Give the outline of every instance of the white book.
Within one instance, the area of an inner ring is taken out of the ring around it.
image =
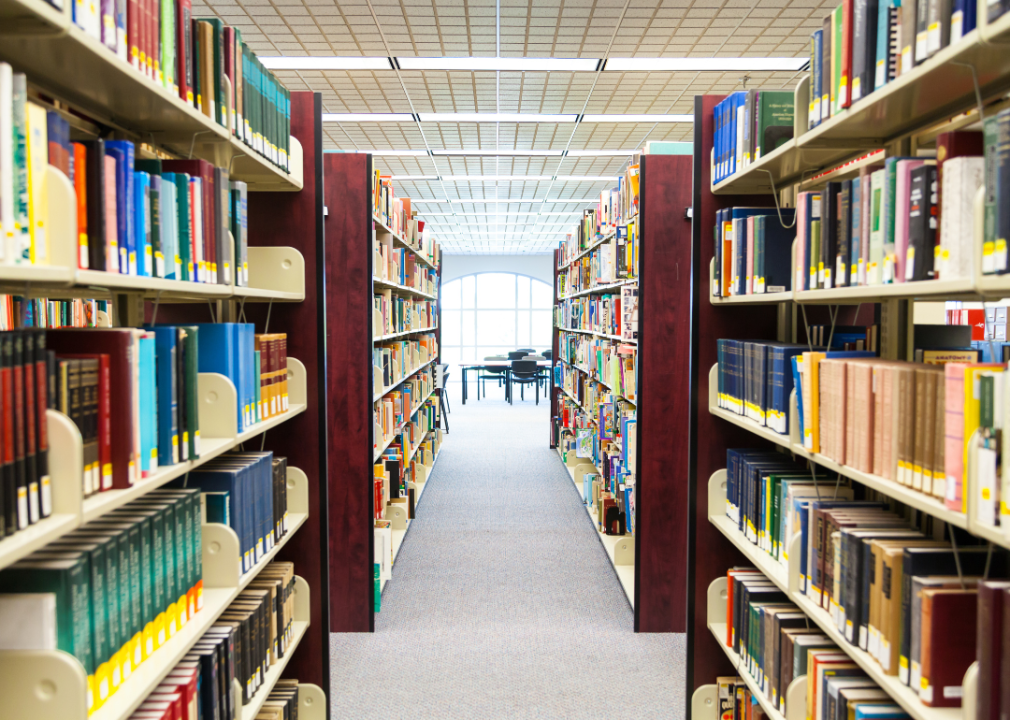
[[[26,593],[22,594],[0,594],[0,650],[57,650],[56,597],[54,593]]]
[[[984,159],[980,157],[957,157],[944,162],[941,216],[941,279],[947,280],[970,278],[973,272],[974,258],[974,197],[984,178]]]

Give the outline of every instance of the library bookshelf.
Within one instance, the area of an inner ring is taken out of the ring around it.
[[[299,92],[292,96],[292,172],[285,172],[252,152],[223,127],[193,109],[90,40],[70,22],[70,4],[61,13],[42,1],[0,2],[4,36],[0,56],[28,75],[29,89],[58,99],[59,107],[87,115],[86,126],[148,143],[160,152],[190,155],[230,167],[231,179],[244,181],[259,195],[250,205],[249,286],[204,284],[78,269],[76,198],[70,180],[56,168],[47,166],[49,265],[0,266],[0,290],[30,297],[108,299],[112,326],[135,327],[158,320],[185,322],[255,322],[257,331],[280,330],[289,336],[287,375],[290,405],[286,411],[238,431],[238,392],[229,377],[200,372],[197,391],[201,438],[198,458],[161,468],[127,488],[83,496],[83,444],[80,431],[68,417],[54,410],[47,410],[53,511],[50,517],[0,542],[0,568],[6,568],[78,528],[148,494],[229,451],[255,445],[288,458],[286,531],[247,572],[240,572],[239,538],[230,527],[211,523],[202,526],[203,606],[89,715],[100,720],[125,720],[273,559],[296,562],[295,620],[291,643],[281,662],[275,663],[242,716],[252,718],[282,674],[302,678],[298,701],[307,718],[326,718],[328,643],[307,628],[326,628],[321,608],[327,596],[325,557],[319,542],[325,535],[325,461],[318,458],[319,381],[321,344],[315,342],[322,275],[306,276],[306,258],[313,261],[322,247],[321,160],[321,105],[318,96]],[[71,655],[56,651],[4,651],[0,663],[6,670],[2,691],[10,701],[10,718],[88,718],[88,691],[84,667]],[[233,250],[227,260],[235,267]]]
[[[689,371],[691,358],[690,315],[690,286],[687,282],[692,239],[689,215],[691,157],[640,154],[639,203],[637,211],[620,222],[635,223],[639,234],[638,264],[634,277],[601,283],[561,295],[559,276],[601,247],[617,240],[613,231],[582,240],[582,248],[565,256],[560,250],[555,253],[555,305],[560,308],[565,301],[605,294],[620,295],[622,287],[633,286],[638,290],[637,340],[628,341],[609,333],[562,327],[560,313],[556,313],[553,346],[554,358],[564,371],[596,388],[599,395],[611,394],[636,409],[634,535],[599,535],[634,612],[635,632],[685,632],[687,619],[687,518],[671,517],[670,508],[687,508],[688,437],[675,429],[689,422]],[[612,346],[633,347],[636,361],[635,398],[624,398],[610,383],[587,372],[587,368],[563,359],[562,344],[566,334],[597,338]],[[552,392],[552,447],[560,439],[562,403],[568,402],[591,423],[599,408],[587,406],[576,394],[555,383]],[[569,450],[568,468],[581,498],[585,465],[602,475],[589,459],[572,458]],[[595,525],[594,509],[586,507]]]
[[[982,12],[977,29],[813,129],[807,130],[808,77],[797,83],[793,139],[721,182],[712,184],[713,110],[723,96],[698,96],[695,101],[694,281],[694,406],[691,484],[692,510],[690,576],[693,617],[689,647],[688,685],[694,696],[689,704],[701,719],[718,717],[711,703],[716,676],[739,674],[771,718],[801,718],[806,691],[797,681],[787,691],[786,711],[774,705],[725,642],[726,569],[740,565],[754,566],[782,591],[911,717],[920,720],[974,719],[976,666],[969,667],[963,683],[963,708],[929,708],[909,686],[886,674],[870,655],[842,637],[835,619],[799,589],[797,563],[780,564],[746,538],[726,516],[725,464],[727,448],[782,449],[787,455],[807,460],[826,477],[841,476],[892,501],[910,517],[925,517],[934,527],[959,528],[998,547],[1010,548],[1010,535],[979,522],[975,506],[976,468],[968,464],[965,513],[951,508],[942,500],[883,477],[858,470],[806,449],[799,440],[795,392],[789,402],[789,436],[718,406],[716,339],[742,337],[805,343],[803,312],[822,323],[826,306],[861,306],[856,315],[880,326],[880,358],[913,360],[912,329],[915,302],[988,301],[1010,296],[1008,276],[982,274],[982,253],[977,250],[968,277],[820,290],[793,289],[769,295],[711,296],[714,262],[711,235],[719,208],[794,206],[796,193],[857,176],[860,170],[890,157],[915,155],[931,148],[940,132],[981,128],[980,120],[999,110],[990,104],[1010,87],[1010,67],[1004,44],[1010,40],[1010,14],[988,24]],[[976,202],[974,245],[982,247],[980,203]]]
[[[402,466],[414,473],[409,488],[415,491],[415,508],[440,450],[441,430],[423,427],[416,441],[406,441],[408,425],[419,421],[418,414],[428,401],[438,398],[434,382],[422,391],[422,397],[403,413],[404,418],[385,434],[375,421],[375,406],[420,377],[433,378],[439,360],[437,349],[440,257],[426,254],[378,217],[373,206],[373,158],[368,154],[326,153],[323,160],[326,243],[325,263],[327,276],[327,381],[334,399],[327,407],[327,424],[341,431],[329,433],[327,452],[331,466],[341,470],[330,478],[328,497],[330,528],[328,543],[330,587],[329,619],[331,632],[370,632],[374,630],[376,563],[374,468],[390,447],[402,446]],[[435,354],[420,358],[386,385],[374,366],[374,350],[391,342],[407,341],[431,334],[436,336]],[[430,324],[389,332],[372,300],[387,293],[395,301],[435,303]],[[383,265],[383,249],[388,255],[402,251],[419,270],[436,271],[434,286],[415,287],[390,278]],[[391,557],[394,562],[411,523],[405,508],[390,506],[381,509],[390,525]],[[420,449],[428,439],[432,441],[433,456],[419,463]],[[387,578],[379,578],[379,593],[386,586]]]

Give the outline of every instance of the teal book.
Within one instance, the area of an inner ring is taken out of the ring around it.
[[[203,501],[205,505],[206,519],[206,523],[216,523],[231,526],[231,517],[229,507],[231,501],[229,492],[225,491],[211,491],[202,493]]]
[[[156,342],[154,332],[147,331],[139,340],[139,403],[140,407],[141,477],[147,477],[156,472],[159,464],[156,359]]]
[[[17,593],[52,593],[56,600],[57,647],[77,658],[88,675],[94,674],[95,662],[92,652],[89,617],[91,606],[88,558],[83,552],[73,558],[61,560],[22,561],[0,572],[0,592]]]
[[[380,563],[373,563],[373,577],[374,599],[374,612],[380,612],[381,608],[381,579],[380,581],[381,568]]]
[[[881,220],[883,228],[883,267],[882,280],[884,284],[895,283],[896,252],[895,235],[895,220],[899,210],[896,205],[897,162],[904,160],[913,160],[918,159],[913,157],[891,157],[886,159],[884,171],[884,185],[881,200]],[[871,244],[873,239],[871,233]]]
[[[162,173],[161,178],[161,186],[160,204],[162,221],[160,237],[161,243],[161,257],[156,256],[156,264],[160,264],[160,277],[167,279],[179,279],[179,269],[176,262],[176,258],[178,254],[179,213],[177,196],[176,173]]]
[[[177,268],[176,279],[186,281],[194,281],[191,251],[190,253],[192,240],[190,229],[191,189],[190,176],[185,173],[175,173],[176,198],[177,202],[177,235],[175,264]]]
[[[157,428],[157,443],[158,461],[160,466],[169,466],[179,462],[179,440],[178,436],[179,418],[177,366],[177,328],[170,326],[159,326],[154,328],[156,348],[157,410],[158,419]]]

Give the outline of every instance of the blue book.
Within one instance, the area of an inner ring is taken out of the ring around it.
[[[240,479],[241,472],[238,468],[215,462],[199,467],[169,485],[176,487],[197,487],[203,492],[213,492],[228,493],[228,511],[231,521],[231,527],[238,537],[240,550],[239,567],[240,574],[247,572],[252,567],[250,550],[251,542],[251,534],[248,530],[245,508],[249,501],[247,495],[246,486]]]
[[[119,242],[120,273],[136,275],[136,247],[134,205],[134,179],[135,147],[133,142],[124,140],[106,140],[105,145],[107,154],[117,154],[117,206]]]
[[[792,370],[793,382],[793,386],[796,390],[797,396],[797,415],[799,436],[802,440],[804,436],[804,428],[803,405],[801,394],[801,382],[798,364],[798,355],[793,356],[790,360]]]
[[[244,429],[251,427],[254,422],[254,406],[255,400],[253,356],[255,349],[255,341],[254,337],[255,327],[252,323],[236,324],[237,338],[237,358],[242,388],[241,398],[243,405]]]
[[[227,377],[235,387],[237,400],[237,426],[240,433],[243,428],[243,412],[240,377],[238,366],[237,332],[233,323],[196,324],[199,333],[198,368],[199,373],[218,373]]]
[[[163,258],[163,270],[161,276],[166,279],[178,279],[175,259],[178,253],[177,247],[178,239],[178,214],[176,181],[174,173],[164,172],[161,175],[161,217],[163,222],[161,236],[161,250]]]
[[[152,256],[150,240],[151,224],[151,177],[148,173],[140,171],[134,171],[134,219],[137,252],[136,275],[150,277],[151,273]]]
[[[755,217],[755,228],[754,293],[772,293],[790,290],[792,286],[792,243],[795,238],[795,229],[794,222],[795,210],[791,208],[782,208],[782,219],[789,227],[784,226],[777,216],[772,214]]]
[[[877,7],[877,21],[874,76],[874,90],[880,89],[892,79],[889,70],[891,63],[891,18],[894,12],[894,8],[900,8],[901,4],[900,0],[879,0]]]
[[[896,704],[890,705],[857,705],[855,711],[855,720],[901,720],[910,718],[909,714]]]
[[[805,290],[816,289],[811,287],[811,274],[808,267],[813,263],[816,268],[816,258],[812,258],[812,222],[821,220],[821,193],[808,193],[803,196],[806,207],[804,235],[804,261],[807,267],[797,269],[802,279],[802,287],[797,289]]]
[[[769,343],[768,352],[768,363],[769,367],[768,378],[769,387],[768,392],[767,426],[779,433],[785,435],[789,434],[789,402],[790,394],[795,387],[792,366],[794,357],[802,353],[808,346],[787,344]]]
[[[950,45],[958,42],[963,36],[976,28],[977,24],[977,4],[968,0],[953,0],[950,30]]]
[[[139,340],[139,399],[140,409],[141,473],[144,478],[158,469],[158,442],[156,360],[155,335],[149,332]]]
[[[713,128],[713,160],[714,182],[717,183],[722,179],[722,150],[721,146],[722,134],[722,112],[724,100],[714,107]]]
[[[731,280],[735,295],[745,295],[745,284],[747,272],[747,226],[746,219],[751,216],[766,215],[773,215],[777,212],[775,207],[735,207],[728,210],[727,221],[731,223],[734,234],[735,257],[733,259],[733,265],[735,269],[734,276]],[[745,222],[735,222],[741,219]]]
[[[858,177],[851,180],[850,204],[851,236],[849,259],[850,264],[849,281],[849,286],[856,286],[864,279],[865,259],[861,257],[861,182]]]
[[[177,343],[178,329],[173,326],[154,326],[156,345],[157,384],[158,402],[158,447],[159,465],[166,466],[177,464],[180,460],[178,431],[179,423],[179,400],[177,372],[178,368]]]

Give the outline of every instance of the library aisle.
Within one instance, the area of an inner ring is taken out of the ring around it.
[[[453,400],[451,426],[393,570],[394,582],[387,583],[373,633],[331,634],[331,717],[384,718],[588,718],[628,716],[683,718],[686,635],[633,633],[631,608],[568,473],[557,453],[544,442],[550,405],[516,401],[513,406],[490,398],[465,404]]]

